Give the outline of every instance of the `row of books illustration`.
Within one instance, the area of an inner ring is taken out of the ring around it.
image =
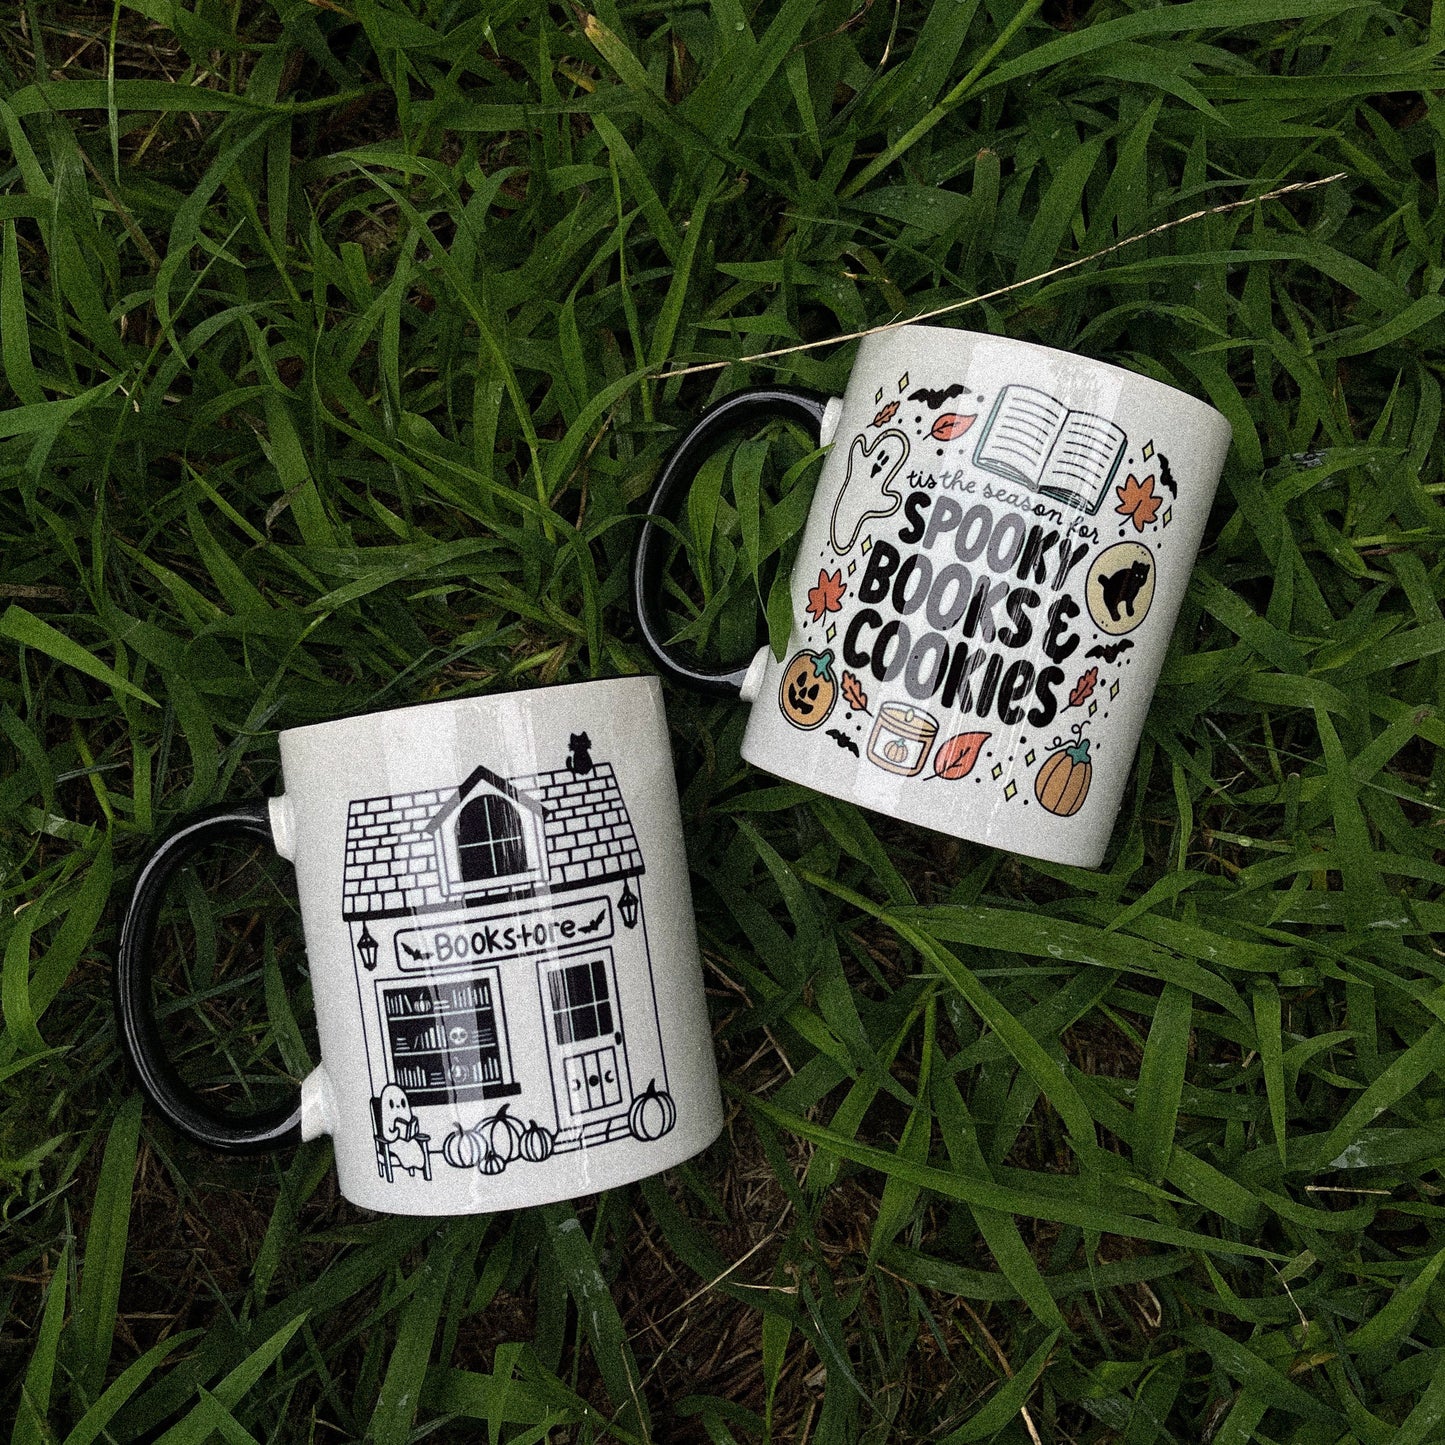
[[[487,1085],[499,1083],[502,1078],[500,1062],[495,1052],[468,1059],[453,1059],[438,1058],[425,1063],[397,1064],[396,1080],[405,1089],[411,1091],[450,1089],[471,1085]]]
[[[420,1029],[393,1023],[390,1028],[393,1054],[445,1053],[468,1047],[493,1048],[497,1045],[497,1036],[492,1017],[476,1015],[466,1024],[437,1024]]]
[[[452,1012],[489,1011],[492,1006],[491,983],[486,978],[433,989],[428,987],[385,990],[385,1007],[388,1018],[404,1018],[422,1015],[438,1015]]]

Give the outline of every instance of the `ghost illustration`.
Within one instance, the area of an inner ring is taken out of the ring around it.
[[[411,1174],[425,1169],[426,1161],[424,1145],[414,1137],[417,1129],[417,1123],[410,1103],[404,1091],[397,1084],[387,1084],[379,1094],[381,1138],[386,1142],[388,1151],[393,1162]]]
[[[910,443],[906,433],[891,427],[871,440],[861,434],[854,438],[849,450],[845,479],[836,499],[831,520],[830,537],[835,553],[844,554],[854,546],[864,525],[870,518],[885,519],[893,515],[903,503],[902,495],[891,485],[909,456]]]

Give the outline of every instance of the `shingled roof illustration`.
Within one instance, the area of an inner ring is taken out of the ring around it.
[[[460,787],[352,801],[348,812],[342,913],[346,919],[379,918],[455,908],[506,897],[566,891],[605,881],[640,875],[644,870],[640,848],[612,766],[596,762],[589,773],[577,775],[566,768],[507,780],[480,766]],[[526,810],[539,820],[546,866],[523,877],[499,877],[465,884],[448,880],[444,831],[449,821],[483,784]]]

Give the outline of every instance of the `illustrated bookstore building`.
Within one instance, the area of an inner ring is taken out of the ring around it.
[[[365,1022],[379,1170],[389,1180],[395,1167],[431,1169],[434,1163],[499,1170],[509,1164],[627,1136],[646,1140],[667,1132],[675,1118],[663,1059],[642,895],[644,860],[611,764],[593,762],[583,747],[562,770],[508,779],[480,766],[454,789],[353,801],[349,808],[343,900]]]

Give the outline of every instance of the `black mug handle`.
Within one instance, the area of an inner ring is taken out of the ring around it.
[[[215,1110],[183,1081],[166,1053],[156,1019],[152,993],[152,970],[155,936],[165,889],[175,871],[199,849],[225,837],[244,836],[275,846],[267,803],[260,802],[225,805],[189,815],[153,849],[140,870],[122,925],[114,978],[116,1014],[120,1041],[144,1095],[175,1129],[194,1141],[226,1153],[255,1153],[300,1141],[300,1100],[243,1117]]]
[[[641,641],[662,676],[714,696],[738,698],[749,669],[747,665],[711,669],[689,663],[669,651],[661,604],[663,578],[667,553],[660,530],[651,525],[652,518],[669,516],[692,482],[702,462],[724,433],[777,416],[801,422],[819,440],[829,398],[806,390],[777,386],[748,389],[728,396],[704,413],[671,451],[663,465],[651,495],[635,551],[632,578],[633,610]]]

